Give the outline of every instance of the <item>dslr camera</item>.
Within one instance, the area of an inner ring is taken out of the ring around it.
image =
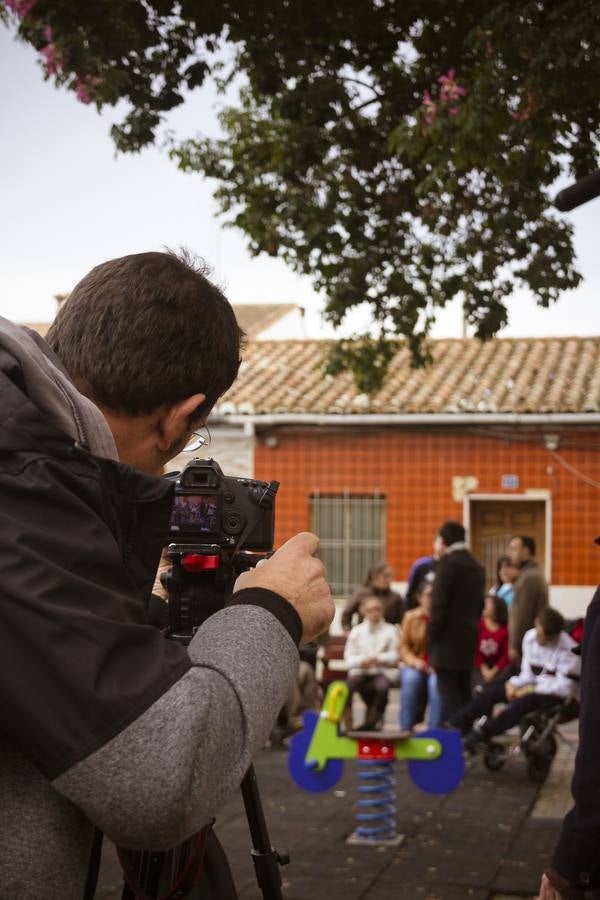
[[[162,579],[169,594],[169,635],[185,643],[208,616],[224,606],[238,574],[250,568],[273,550],[275,514],[275,496],[280,484],[276,481],[267,482],[224,475],[219,465],[213,460],[192,459],[180,473],[168,475],[175,481],[174,501],[167,535],[168,555],[173,567]]]

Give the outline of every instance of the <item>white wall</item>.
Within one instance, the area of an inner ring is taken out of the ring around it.
[[[259,340],[285,340],[308,339],[308,335],[306,319],[301,309],[297,308],[286,314],[272,325],[262,330],[259,336]]]
[[[194,456],[206,459],[211,458],[217,462],[225,475],[241,477],[254,477],[254,439],[252,435],[246,434],[241,426],[236,428],[228,426],[222,427],[212,427],[209,422],[211,437],[210,444],[191,454],[182,453],[168,464],[166,471],[174,471],[182,469]]]
[[[588,605],[596,589],[596,585],[550,585],[549,592],[550,605],[558,610],[568,619],[573,619],[584,615]],[[393,582],[392,587],[404,596],[408,585],[404,582]]]
[[[584,616],[588,605],[597,589],[595,585],[580,586],[560,585],[550,585],[550,605],[560,611],[566,619],[574,619]],[[331,627],[331,633],[337,635],[342,633],[341,622],[341,614],[347,599],[336,598],[336,614]],[[407,582],[394,582],[391,587],[404,595],[407,586]]]
[[[578,618],[584,615],[589,604],[596,589],[595,585],[576,586],[566,585],[550,585],[550,605],[558,610],[568,619]]]

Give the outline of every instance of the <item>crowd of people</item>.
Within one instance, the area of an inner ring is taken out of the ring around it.
[[[431,554],[417,559],[409,571],[405,596],[393,589],[394,571],[386,561],[372,567],[344,608],[340,620],[347,637],[344,654],[350,698],[346,727],[359,731],[382,729],[391,686],[400,687],[399,727],[407,734],[422,723],[428,729],[443,727],[458,729],[462,733],[465,752],[473,752],[516,725],[529,713],[553,709],[579,693],[583,620],[569,630],[561,613],[550,607],[548,585],[536,557],[535,539],[528,535],[514,536],[497,562],[495,582],[486,590],[484,569],[469,550],[463,525],[447,520],[435,535]],[[583,868],[596,858],[596,845],[578,837],[598,832],[596,807],[586,789],[593,766],[589,751],[598,744],[593,731],[577,761],[574,784],[575,809],[566,818],[551,867],[542,876],[540,900],[584,900],[585,885],[594,884],[598,877]],[[300,727],[300,708],[318,708],[322,698],[313,668],[303,661],[295,696],[292,730]],[[365,709],[359,720],[352,720],[352,695],[360,695]],[[597,719],[597,710],[582,698],[582,717]],[[600,607],[600,590],[589,610]]]
[[[531,659],[544,645],[544,660],[556,640],[562,649],[571,646],[560,614],[548,607],[548,586],[535,557],[535,541],[530,535],[515,536],[510,541],[507,555],[498,559],[495,583],[486,591],[484,568],[475,558],[466,544],[464,527],[458,522],[446,521],[435,536],[431,555],[417,559],[409,572],[405,599],[392,587],[393,571],[388,562],[375,565],[343,609],[341,623],[348,636],[345,651],[350,696],[358,692],[367,708],[360,729],[381,727],[391,685],[400,685],[400,728],[408,731],[426,719],[427,726],[460,725],[470,747],[478,743],[464,723],[471,723],[501,699],[513,701],[516,690],[527,700],[513,705],[511,715],[551,702],[546,699],[538,702],[538,694],[556,701],[573,682],[545,682],[543,690],[536,690],[537,678],[530,673]]]

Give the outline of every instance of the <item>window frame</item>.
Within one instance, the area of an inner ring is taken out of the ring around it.
[[[309,497],[310,527],[320,538],[320,556],[328,569],[328,577],[335,597],[349,597],[363,580],[372,566],[386,559],[387,533],[387,496],[377,491],[371,493],[346,491],[339,493],[314,491]],[[367,530],[377,522],[376,526],[371,528],[372,537],[365,536],[363,525]],[[338,533],[334,534],[336,524],[342,526]],[[356,523],[355,516],[362,513],[360,520]],[[332,557],[336,554],[340,555],[337,561]]]

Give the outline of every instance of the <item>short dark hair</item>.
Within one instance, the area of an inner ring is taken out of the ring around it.
[[[452,520],[448,520],[441,526],[438,533],[448,547],[449,546],[455,543],[465,541],[466,532],[464,527],[461,523]]]
[[[536,553],[536,543],[534,538],[530,536],[524,535],[517,535],[516,537],[521,541],[523,546],[528,549],[531,555],[535,557]]]
[[[148,414],[164,404],[175,403],[195,393],[205,393],[206,399],[195,412],[192,424],[199,422],[234,381],[238,372],[244,335],[238,325],[232,308],[222,292],[207,279],[207,268],[184,250],[179,255],[169,251],[134,254],[109,261],[95,267],[75,287],[59,312],[46,338],[71,376],[90,398],[114,411],[132,415]]]
[[[564,629],[565,621],[561,613],[555,609],[550,607],[546,607],[538,614],[537,619],[544,632],[547,637],[555,637]]]

